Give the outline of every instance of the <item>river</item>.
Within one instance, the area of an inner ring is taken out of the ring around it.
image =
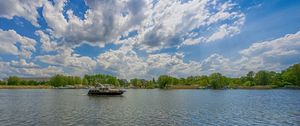
[[[49,125],[53,126],[60,125],[80,125],[84,126],[97,125],[105,126],[107,125],[112,126],[125,125],[123,126],[136,125],[140,126],[144,125],[161,126],[174,125],[183,126],[216,125],[300,125],[300,90],[166,90],[152,89],[148,90],[144,89],[130,89],[122,96],[116,96],[112,97],[106,96],[101,97],[89,96],[86,95],[88,90],[82,89],[0,89],[0,126],[29,125],[38,125],[42,126]]]

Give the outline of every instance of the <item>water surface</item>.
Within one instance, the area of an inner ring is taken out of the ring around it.
[[[64,90],[54,89],[49,89],[17,90],[19,89],[5,90],[0,90],[0,126],[21,125],[107,125],[113,126],[116,125],[151,125],[155,126],[162,125],[176,125],[180,126],[207,125],[294,125],[300,125],[300,90],[164,90],[154,89],[150,90],[136,89],[129,90],[121,97],[104,97],[86,96],[87,90],[74,90],[68,89]]]

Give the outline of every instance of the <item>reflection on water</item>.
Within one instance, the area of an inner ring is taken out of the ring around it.
[[[33,90],[0,90],[0,124],[3,125],[151,125],[155,126],[160,125],[184,125],[188,126],[195,125],[271,125],[300,125],[300,90],[160,90],[156,89],[152,90],[129,90],[122,96],[103,96],[99,97],[95,96],[86,96],[87,90],[61,90],[39,89]]]

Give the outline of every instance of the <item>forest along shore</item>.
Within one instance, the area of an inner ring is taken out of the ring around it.
[[[34,86],[27,86],[13,85],[0,85],[0,89],[50,89],[53,87],[51,86],[40,85]]]
[[[281,88],[298,89],[300,86],[300,62],[299,64],[295,64],[280,72],[261,70],[256,72],[250,71],[245,75],[238,77],[231,77],[225,76],[220,73],[212,73],[209,75],[202,75],[190,76],[183,78],[182,76],[181,78],[168,75],[161,75],[157,78],[147,79],[142,79],[134,78],[130,80],[118,78],[112,75],[99,74],[93,75],[86,75],[82,77],[76,76],[55,75],[51,77],[39,77],[27,78],[23,77],[11,76],[0,81],[1,88],[10,88],[8,89],[23,88],[25,89],[30,88],[45,88],[66,89],[87,88],[95,86],[98,83],[105,84],[109,84],[115,87],[119,87],[133,89],[151,89],[155,88],[166,89],[268,89]]]
[[[80,85],[78,86],[71,86],[61,87],[57,87],[42,85],[33,85],[29,86],[15,85],[0,85],[0,89],[87,89],[90,87]],[[240,86],[233,88],[227,87],[222,89],[247,89],[252,90],[250,89],[257,90],[276,89],[300,89],[300,86],[290,86],[278,87],[275,85],[259,85],[255,86]],[[163,90],[178,90],[193,89],[198,90],[209,89],[213,89],[208,87],[203,87],[195,85],[175,85],[173,86],[169,86]],[[126,87],[126,89],[150,89],[148,88],[138,88],[130,87],[132,88]],[[158,88],[150,88],[153,89],[160,89]]]

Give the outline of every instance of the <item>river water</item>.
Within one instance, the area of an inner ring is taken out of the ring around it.
[[[35,125],[44,126],[49,125],[53,126],[60,125],[83,125],[81,126],[99,125],[103,126],[134,125],[140,126],[145,125],[162,126],[173,125],[183,126],[204,125],[277,125],[281,126],[286,125],[300,125],[300,90],[164,90],[154,89],[150,90],[138,89],[133,89],[129,90],[122,96],[116,96],[112,97],[106,96],[102,97],[86,96],[88,90],[80,89],[33,89],[17,90],[19,89],[6,90],[0,89],[0,126],[31,125]]]

